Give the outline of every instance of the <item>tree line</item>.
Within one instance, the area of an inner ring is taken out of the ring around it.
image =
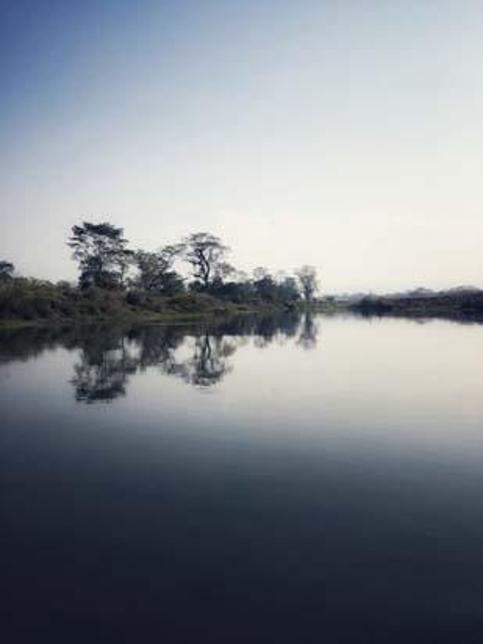
[[[221,299],[227,299],[237,302],[257,297],[266,300],[298,301],[301,297],[308,302],[313,301],[318,289],[317,273],[313,267],[305,265],[295,271],[293,276],[283,275],[277,279],[265,269],[260,267],[254,270],[251,278],[234,268],[226,259],[231,249],[216,236],[207,232],[192,233],[177,243],[163,246],[156,251],[135,250],[129,249],[129,241],[125,238],[123,229],[106,222],[100,223],[83,222],[83,224],[73,226],[68,242],[73,258],[78,262],[79,274],[79,286],[82,290],[90,288],[138,290],[156,294],[170,296],[184,292],[207,293]],[[190,279],[184,278],[175,268],[175,263],[184,262],[189,266]]]
[[[318,289],[317,275],[313,266],[303,266],[289,275],[285,273],[271,274],[266,268],[258,267],[249,275],[237,269],[227,261],[230,249],[219,237],[207,232],[199,232],[188,235],[175,244],[168,244],[154,251],[132,248],[122,229],[108,222],[96,223],[86,221],[73,226],[66,242],[78,267],[78,280],[76,286],[64,280],[54,282],[18,276],[12,261],[0,261],[0,319],[49,319],[53,320],[93,318],[109,318],[136,314],[157,315],[179,314],[187,315],[220,311],[232,312],[239,309],[271,307],[293,308],[301,301],[309,303],[315,299]]]

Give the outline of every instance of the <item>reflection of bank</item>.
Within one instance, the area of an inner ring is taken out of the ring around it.
[[[138,367],[138,362],[130,353],[124,336],[117,337],[109,336],[96,336],[95,340],[87,343],[81,350],[81,361],[74,365],[74,376],[71,382],[74,386],[76,401],[91,403],[101,401],[110,401],[125,395],[128,376],[135,373]]]
[[[207,387],[211,386],[222,380],[225,375],[232,369],[227,360],[236,350],[236,344],[227,340],[223,337],[212,337],[206,335],[197,339],[195,345],[195,351],[192,358],[187,364],[186,381],[196,386]]]
[[[190,384],[207,387],[217,383],[232,369],[227,360],[236,350],[236,344],[219,335],[198,332],[194,337],[180,327],[170,327],[162,330],[158,327],[145,328],[139,338],[142,358],[141,367],[155,366],[160,368],[164,374],[175,376]],[[181,359],[177,350],[182,347],[188,351],[188,357]]]
[[[200,322],[187,325],[153,325],[129,328],[100,326],[56,329],[42,327],[0,331],[0,361],[8,362],[12,360],[27,359],[48,349],[61,346],[69,350],[79,350],[79,358],[74,367],[74,372],[71,382],[74,388],[76,400],[83,403],[108,402],[126,395],[129,377],[150,367],[158,368],[164,374],[178,378],[191,385],[201,388],[208,388],[222,381],[225,376],[233,370],[231,359],[235,353],[251,336],[258,347],[265,347],[275,341],[295,340],[297,344],[306,348],[313,348],[316,343],[316,326],[310,314],[301,315],[295,311],[288,311],[281,314],[246,315],[206,322]]]
[[[299,336],[297,342],[298,345],[307,350],[315,348],[317,344],[317,328],[315,323],[314,318],[311,312],[306,312],[303,318],[300,329]]]
[[[176,355],[176,351],[189,337],[177,337],[153,327],[146,333],[142,333],[130,339],[123,335],[117,337],[99,338],[92,344],[88,343],[81,350],[80,361],[74,367],[75,374],[72,383],[75,389],[76,400],[89,403],[112,400],[125,395],[129,376],[150,367],[158,367],[165,374],[177,377],[192,385],[200,387],[209,387],[221,381],[232,368],[227,359],[236,352],[236,343],[219,336],[211,336],[207,334],[196,337],[191,354],[181,361]]]

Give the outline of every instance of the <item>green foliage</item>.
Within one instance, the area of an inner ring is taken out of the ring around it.
[[[0,286],[0,314],[2,318],[31,320],[40,319],[60,320],[65,319],[71,319],[85,316],[100,317],[106,317],[120,313],[125,305],[121,297],[114,292],[99,289],[92,287],[86,290],[82,291],[62,282],[56,285],[49,282],[32,279],[18,278]]]
[[[133,259],[133,252],[127,249],[128,242],[123,236],[123,229],[114,226],[106,222],[96,224],[85,222],[80,226],[76,225],[72,227],[72,234],[68,242],[73,252],[73,258],[78,261],[80,271],[79,286],[84,289],[94,286],[99,288],[110,289],[123,286],[125,276],[129,266]]]
[[[135,260],[138,270],[138,274],[132,283],[138,288],[150,292],[167,295],[173,295],[184,291],[184,282],[180,275],[172,269],[174,261],[181,251],[181,246],[177,246],[169,245],[156,252],[139,251],[135,253]]]
[[[80,289],[63,282],[57,284],[33,279],[18,278],[0,284],[0,320],[24,320],[28,321],[41,320],[57,322],[76,320],[123,318],[144,315],[201,314],[225,310],[226,306],[208,294],[196,294],[183,292],[168,296],[136,289],[125,292],[120,290],[102,289],[95,287]]]
[[[208,294],[202,293],[197,294],[191,293],[185,293],[183,294],[179,294],[169,298],[167,304],[170,310],[181,313],[208,313],[220,309],[220,302]]]
[[[55,284],[49,282],[23,278],[13,278],[14,265],[7,261],[0,262],[0,317],[4,319],[45,320],[68,320],[146,315],[194,314],[221,311],[236,307],[240,309],[280,307],[290,308],[301,298],[296,278],[286,276],[275,278],[264,269],[256,269],[253,280],[235,270],[225,259],[228,249],[217,236],[205,232],[192,234],[179,244],[165,246],[155,252],[130,250],[122,229],[107,222],[96,224],[84,221],[82,225],[73,226],[68,243],[79,266],[80,275],[77,289],[63,280]],[[190,265],[193,279],[186,289],[184,278],[173,268],[177,259],[183,259]],[[127,272],[134,265],[138,271],[128,279]]]

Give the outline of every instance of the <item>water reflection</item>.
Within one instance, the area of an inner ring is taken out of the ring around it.
[[[304,349],[314,349],[317,343],[317,327],[310,312],[300,313],[292,311],[277,315],[246,315],[208,323],[204,322],[186,325],[150,325],[138,327],[107,326],[52,328],[32,328],[1,331],[0,336],[0,361],[25,360],[39,355],[44,351],[58,347],[79,351],[79,356],[74,365],[74,373],[71,380],[77,401],[84,403],[109,402],[126,395],[130,377],[149,368],[157,368],[163,374],[177,378],[192,386],[207,389],[221,382],[233,369],[231,358],[251,337],[257,348],[264,348],[276,341],[280,343],[291,341]]]
[[[15,633],[7,642],[35,641],[39,631],[51,642],[95,641],[230,642],[400,642],[480,642],[483,553],[483,435],[482,430],[483,328],[443,321],[427,322],[342,316],[241,317],[207,324],[40,328],[0,330],[0,449],[3,580],[9,591],[3,600],[3,626]]]
[[[138,361],[135,356],[130,354],[130,349],[125,335],[121,332],[115,333],[109,331],[95,334],[92,338],[88,338],[83,341],[81,351],[81,360],[73,366],[75,374],[72,380],[75,391],[76,401],[91,403],[99,401],[110,401],[125,394],[129,375],[134,374],[138,368]]]
[[[299,335],[297,342],[298,345],[307,350],[314,349],[317,344],[317,328],[314,321],[313,315],[309,312],[305,314],[305,315],[301,324]]]

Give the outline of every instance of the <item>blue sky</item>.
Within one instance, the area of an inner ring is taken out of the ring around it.
[[[212,230],[233,247],[232,262],[244,270],[263,265],[275,271],[309,263],[318,267],[326,291],[370,289],[387,290],[423,285],[439,287],[482,282],[483,114],[483,4],[475,1],[364,1],[276,0],[156,2],[152,0],[23,1],[1,2],[0,66],[2,93],[0,108],[0,256],[13,260],[21,273],[56,279],[76,276],[65,242],[70,226],[82,220],[109,220],[123,227],[134,247],[155,248],[196,230]]]

